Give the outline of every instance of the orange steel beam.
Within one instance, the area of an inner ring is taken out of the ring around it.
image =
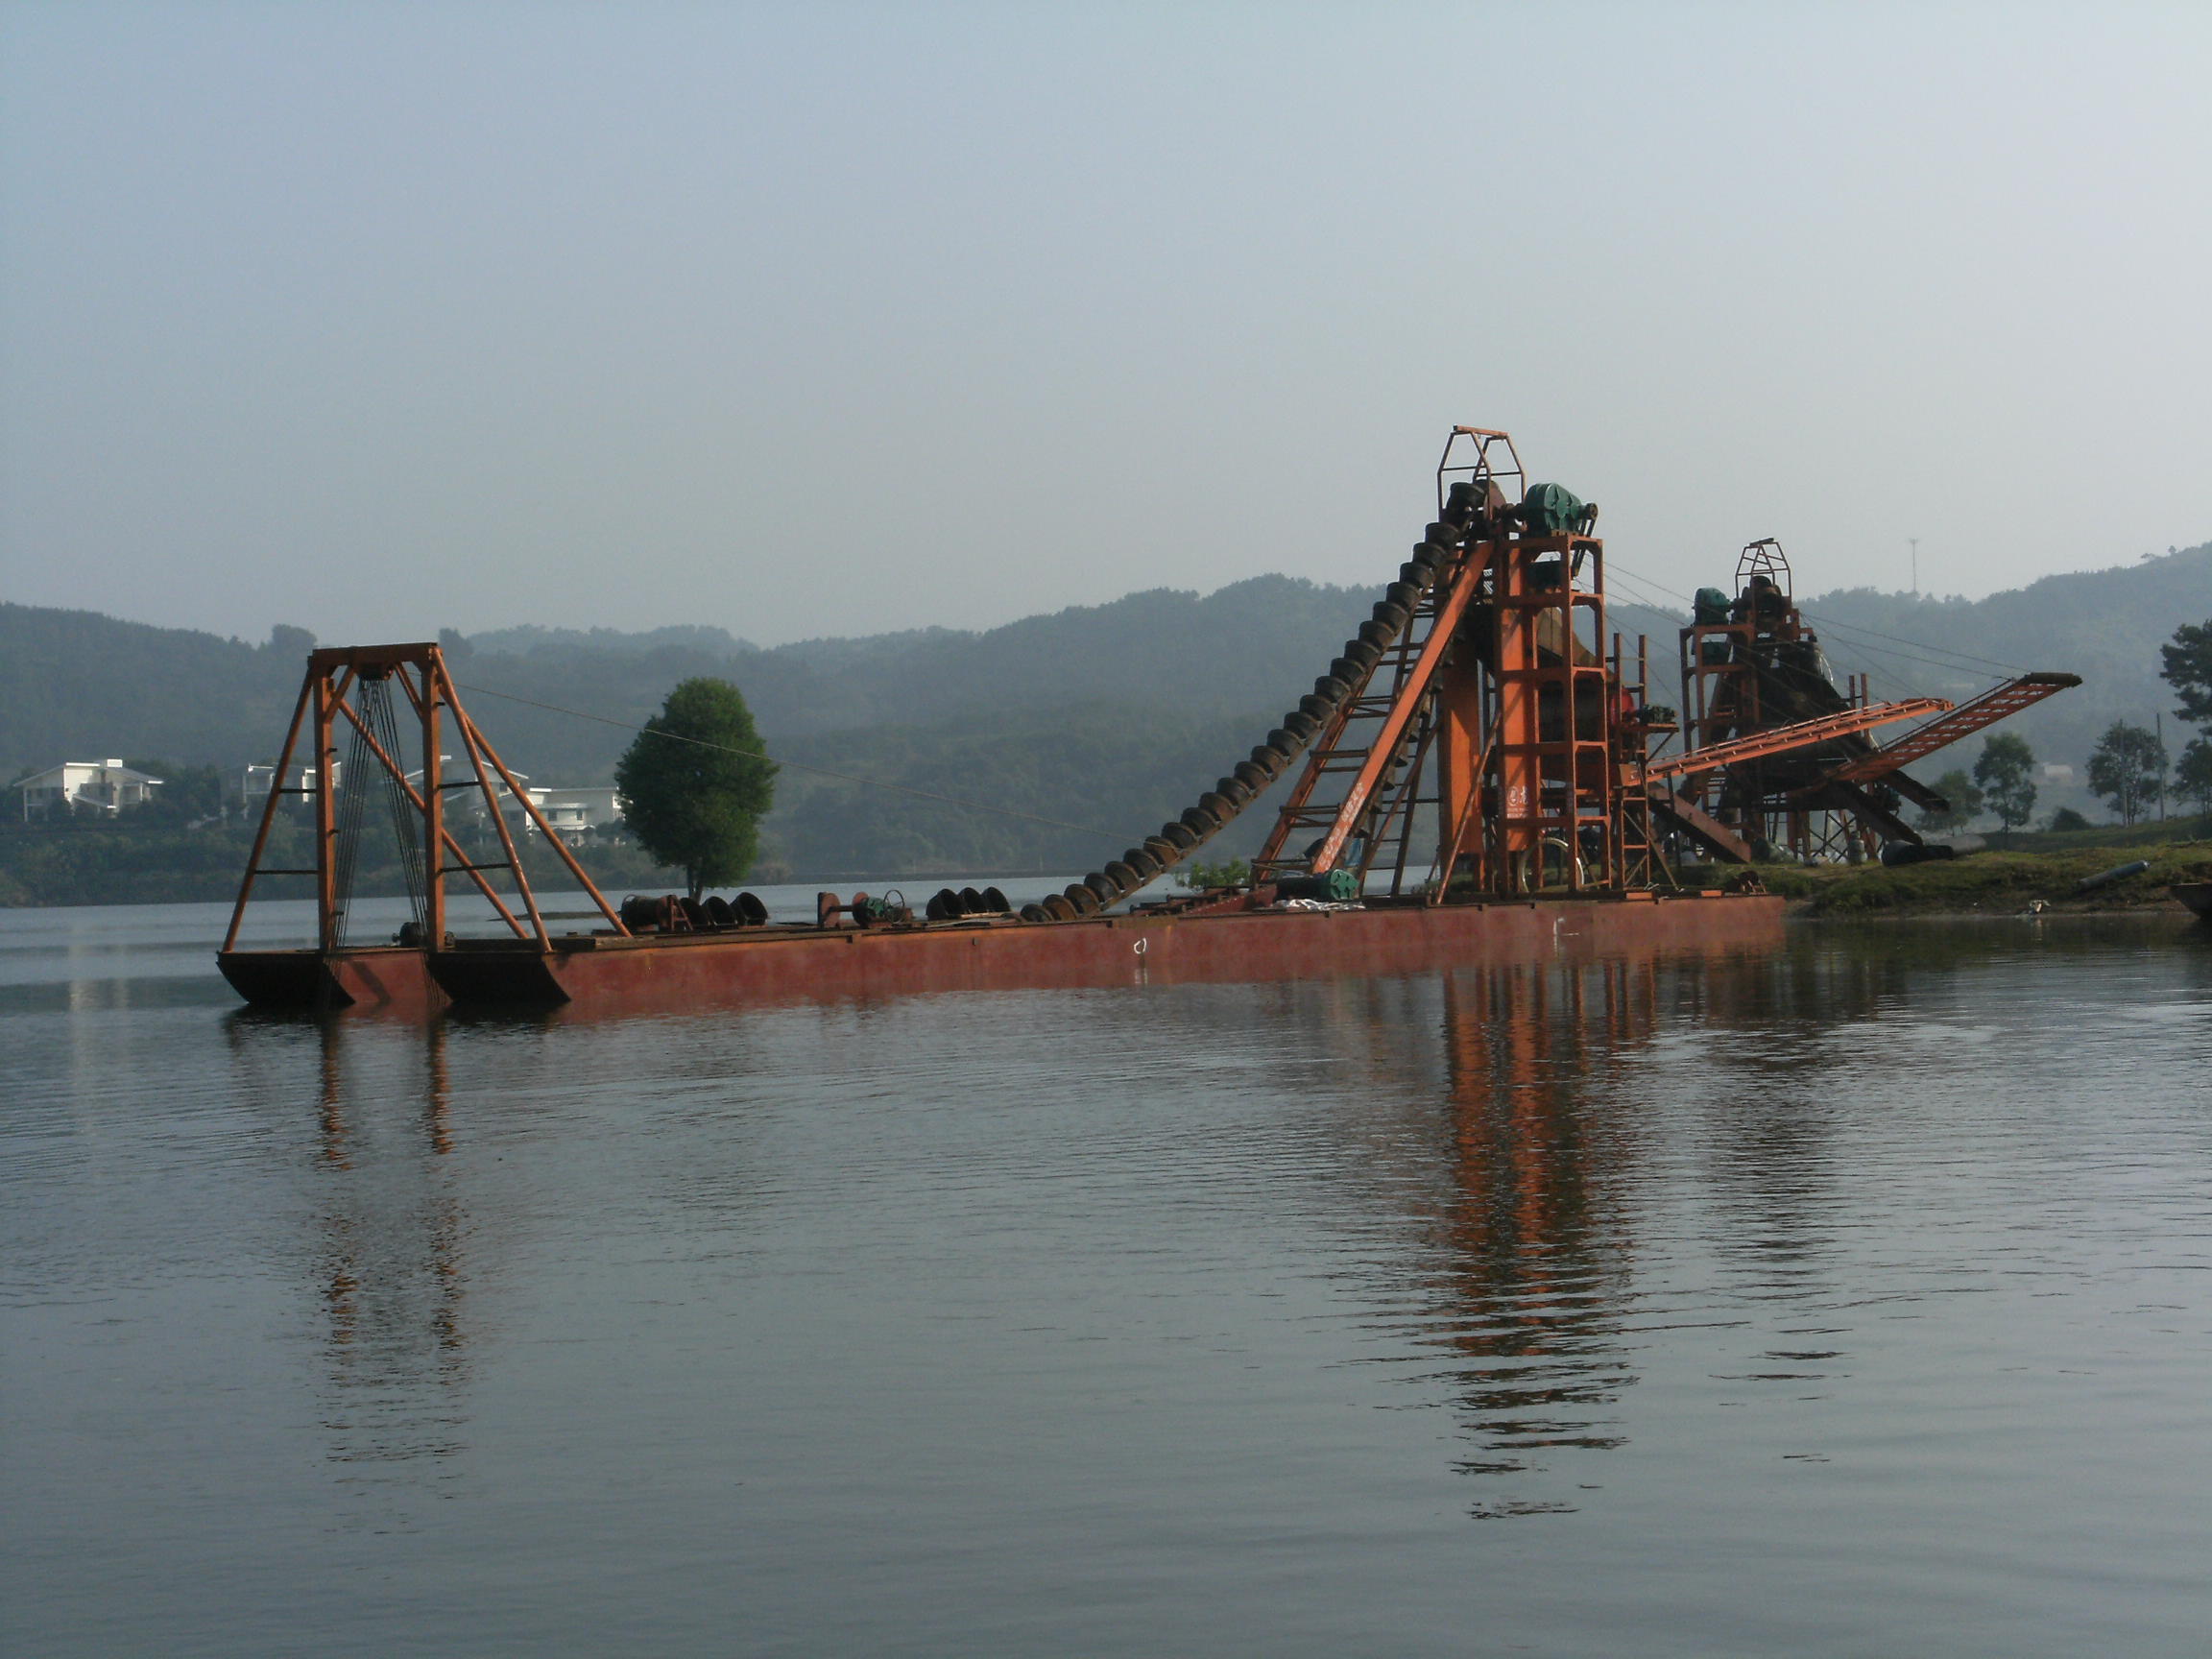
[[[375,735],[349,704],[341,703],[338,707],[368,748],[384,766],[419,813],[427,810],[423,796],[407,781],[398,761],[387,752]],[[456,868],[468,874],[517,937],[525,936],[523,927],[477,866],[468,861],[466,852],[441,822],[438,831],[443,847],[451,853],[457,861]],[[433,935],[434,940],[444,938],[441,932]]]
[[[1489,769],[1497,735],[1494,730],[1465,768],[1472,784],[1463,791],[1456,811],[1453,813],[1451,833],[1440,849],[1436,865],[1439,877],[1427,899],[1431,906],[1441,904],[1449,892],[1450,878],[1480,815],[1481,793],[1479,781]],[[1448,809],[1452,804],[1446,799],[1445,805]]]
[[[316,844],[315,865],[318,902],[318,947],[326,953],[339,947],[339,928],[334,854],[337,836],[334,764],[333,704],[342,701],[350,678],[335,685],[327,672],[316,678],[312,709],[316,782],[313,805]]]
[[[1649,785],[1648,797],[1654,807],[1675,819],[1684,829],[1713,851],[1733,861],[1747,864],[1756,862],[1751,847],[1730,828],[1713,817],[1694,802],[1671,791],[1663,784]]]
[[[1829,775],[1823,781],[1864,782],[1893,772],[2056,693],[2081,685],[2080,677],[2068,672],[2034,672],[2008,681],[1909,733],[1873,755],[1851,761]]]
[[[1474,548],[1459,563],[1451,590],[1437,610],[1426,641],[1409,676],[1401,686],[1380,731],[1372,738],[1367,755],[1309,868],[1317,875],[1332,871],[1358,824],[1367,803],[1447,654],[1483,569],[1487,567],[1487,543],[1482,543],[1486,555],[1479,559]]]
[[[1851,734],[1874,727],[1926,714],[1947,711],[1955,706],[1943,699],[1913,698],[1834,713],[1738,738],[1645,765],[1641,776],[1651,781],[1671,777],[1695,774]]]
[[[494,773],[619,936],[630,931],[461,706],[435,642],[318,648],[309,654],[306,673],[225,938],[224,950],[234,948],[275,821],[278,799],[289,790],[282,781],[303,733],[312,730],[315,752],[316,865],[311,873],[317,877],[319,947],[325,951],[337,949],[333,842],[339,831],[335,820],[334,731],[341,717],[361,735],[422,817],[432,942],[444,939],[445,876],[467,873],[515,932],[548,947],[549,938],[517,849],[498,809]],[[461,848],[445,822],[440,759],[440,709],[450,712],[454,732],[467,755],[530,925],[527,930]],[[348,700],[354,683],[361,677],[388,677],[397,684],[421,719],[424,755],[422,787],[415,788]],[[447,852],[459,862],[446,866]]]
[[[583,868],[535,803],[531,801],[454,695],[452,684],[441,665],[441,682],[445,686],[447,706],[451,708],[468,742],[477,747],[506,783],[512,795],[607,921],[620,937],[630,932],[617,912]]]
[[[429,707],[435,709],[441,702],[454,713],[454,726],[465,754],[473,768],[492,826],[506,854],[508,866],[541,950],[551,950],[550,938],[532,887],[522,869],[519,852],[506,824],[486,759],[488,745],[483,750],[469,721],[452,699],[443,672],[434,663],[424,670],[431,683],[426,695]],[[517,800],[523,799],[519,786],[493,754],[490,757]],[[445,872],[441,866],[433,871],[433,879],[442,882]]]
[[[271,787],[222,947],[225,953],[234,950],[247,907],[274,823],[282,791],[280,787],[314,693],[315,681],[311,678],[303,680],[287,735],[272,773]]]
[[[414,668],[420,679],[419,711],[422,748],[423,847],[425,861],[425,925],[429,949],[444,950],[446,928],[444,851],[446,833],[441,755],[443,740],[439,726],[438,653],[434,649],[417,661]],[[509,873],[519,890],[527,891],[520,868],[511,864]],[[518,938],[523,933],[512,911],[500,906]],[[410,685],[404,663],[394,670],[403,687]],[[487,797],[487,809],[497,818],[497,801]]]

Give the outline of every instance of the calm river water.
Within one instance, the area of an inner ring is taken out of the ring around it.
[[[2173,923],[1797,929],[1776,953],[1306,984],[953,996],[592,1023],[296,1022],[240,1012],[207,956],[220,908],[0,913],[0,1651],[41,1654],[2204,1655],[2212,1640],[2212,930]]]

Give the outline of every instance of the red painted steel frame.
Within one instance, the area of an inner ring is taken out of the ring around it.
[[[426,944],[446,938],[445,878],[466,873],[517,938],[548,950],[552,942],[498,801],[500,782],[590,900],[615,938],[628,936],[622,921],[462,708],[438,645],[427,642],[318,649],[311,656],[218,959],[225,975],[251,1001],[306,1006],[431,1007],[445,999],[427,972],[423,949],[342,945],[339,834],[334,731],[341,717],[352,727],[367,756],[391,778],[400,798],[421,817]],[[313,875],[317,899],[317,946],[311,950],[239,951],[235,947],[258,878],[272,874]],[[472,861],[446,826],[441,767],[442,712],[447,712],[470,762],[489,821],[505,854],[501,864]],[[303,729],[311,730],[315,863],[306,871],[272,871],[263,860],[282,797],[303,791],[286,781]],[[408,781],[399,756],[392,754],[352,704],[356,687],[379,680],[397,684],[419,717],[423,752],[420,788]],[[528,919],[527,928],[493,887],[487,873],[506,868]]]
[[[1190,917],[1136,914],[1060,923],[934,926],[915,929],[799,928],[747,935],[672,935],[624,940],[560,939],[545,952],[522,941],[492,942],[433,954],[430,970],[458,1005],[558,1007],[610,1016],[737,1004],[930,992],[1307,979],[1428,973],[1484,963],[1595,957],[1651,950],[1766,949],[1781,940],[1783,901],[1767,895],[1704,895],[1666,898],[1624,896],[1300,913],[1263,910]]]
[[[1829,776],[1829,781],[1863,782],[1879,779],[2064,689],[2081,685],[2080,676],[2064,673],[2039,672],[2019,676],[1954,709],[1946,705],[1948,712],[1902,736],[1874,755],[1840,767]]]
[[[1431,630],[1410,675],[1370,746],[1370,750],[1311,862],[1311,869],[1318,874],[1334,868],[1359,823],[1379,780],[1395,756],[1408,725],[1443,663],[1476,590],[1476,583],[1466,575],[1471,559],[1458,565],[1459,574],[1437,612]]]
[[[1651,781],[1708,772],[1733,764],[1823,742],[1879,726],[1954,708],[1944,699],[1916,698],[1861,708],[1776,728],[1648,763],[1643,769],[1643,776]],[[1851,776],[1848,767],[1833,776]]]

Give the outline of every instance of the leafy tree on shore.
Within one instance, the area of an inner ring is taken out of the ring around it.
[[[2183,624],[2176,630],[2172,642],[2160,646],[2162,661],[2160,676],[2173,686],[2181,703],[2177,711],[2182,718],[2212,729],[2212,617],[2198,625]]]
[[[2200,815],[2212,816],[2212,736],[2193,739],[2183,750],[2175,768],[2176,792],[2195,806]]]
[[[1181,886],[1192,890],[1250,885],[1252,868],[1243,858],[1231,858],[1214,862],[1192,861],[1177,872],[1176,879]]]
[[[2104,733],[2089,758],[2087,772],[2091,791],[2110,804],[2127,826],[2133,826],[2157,795],[2167,767],[2167,753],[2152,730],[2116,720]]]
[[[708,887],[738,882],[751,869],[758,850],[757,822],[772,805],[777,765],[767,757],[743,695],[727,681],[702,677],[682,681],[618,761],[614,774],[629,831],[655,859],[682,870],[694,900]]]
[[[1950,804],[1945,811],[1923,810],[1919,816],[1918,828],[1941,833],[1963,830],[1984,808],[1983,792],[1965,771],[1955,769],[1944,774],[1936,781],[1933,788]]]
[[[1983,788],[1985,808],[1996,814],[2007,832],[2030,820],[2038,793],[2033,779],[2034,757],[2026,740],[2013,733],[1995,733],[1988,738],[1973,768],[1973,781]]]
[[[223,774],[214,766],[178,766],[160,759],[132,758],[126,764],[163,780],[162,786],[142,805],[126,814],[127,821],[139,826],[187,827],[221,821],[225,817],[227,803]]]

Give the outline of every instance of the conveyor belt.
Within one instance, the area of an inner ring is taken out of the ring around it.
[[[1063,920],[1094,914],[1138,891],[1209,841],[1288,770],[1297,757],[1317,740],[1339,733],[1349,718],[1377,711],[1369,688],[1381,669],[1394,669],[1399,679],[1427,635],[1415,623],[1432,621],[1427,604],[1439,577],[1461,554],[1473,507],[1455,505],[1433,522],[1360,629],[1314,685],[1243,761],[1158,833],[1039,904],[1022,907],[1027,921]],[[1394,690],[1382,700],[1396,702]]]
[[[1650,781],[1697,774],[1851,734],[1878,726],[1953,708],[1942,699],[1917,698],[1853,709],[1760,732],[1651,762],[1643,771]],[[1831,776],[1850,776],[1848,770]]]
[[[1839,768],[1822,781],[1861,783],[1875,781],[2060,691],[2081,685],[2080,676],[2059,672],[2038,672],[2022,675],[1949,710],[1873,754]],[[1808,787],[1807,794],[1824,785],[1816,783]]]

